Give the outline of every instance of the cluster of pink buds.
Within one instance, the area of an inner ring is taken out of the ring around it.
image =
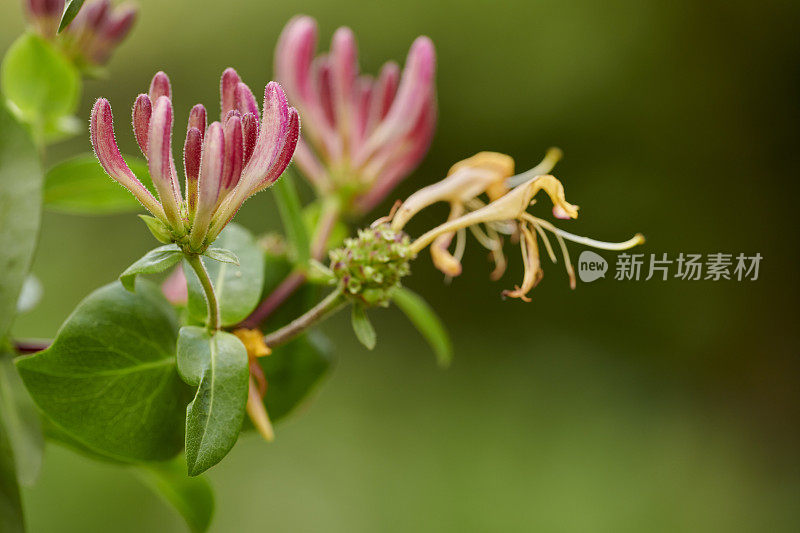
[[[285,87],[290,100],[300,111],[304,120],[304,129],[294,162],[320,192],[338,192],[346,201],[346,209],[362,213],[370,210],[416,167],[427,152],[435,127],[437,116],[435,84],[435,52],[433,44],[428,37],[418,37],[411,47],[401,76],[399,65],[391,61],[383,66],[377,78],[359,74],[356,42],[352,30],[343,26],[333,34],[330,52],[314,57],[317,38],[316,20],[306,16],[299,16],[292,19],[283,30],[276,49],[275,76]]]
[[[113,8],[109,0],[90,0],[85,3],[75,18],[59,36],[57,31],[65,6],[65,0],[25,0],[27,15],[32,25],[39,34],[48,39],[57,40],[62,49],[72,58],[87,65],[104,65],[113,51],[129,33],[137,17],[137,7],[129,4]]]
[[[185,201],[182,195],[171,148],[173,117],[170,82],[166,74],[159,72],[153,77],[148,94],[139,94],[133,107],[133,129],[137,141],[148,162],[150,174],[158,199],[152,194],[132,172],[120,154],[114,135],[111,107],[106,99],[98,99],[93,108],[90,129],[92,143],[99,161],[110,176],[128,189],[159,221],[159,228],[149,227],[164,240],[177,243],[187,252],[202,253],[213,241],[247,198],[271,185],[279,178],[292,158],[298,139],[300,126],[298,112],[288,105],[284,92],[276,82],[269,82],[266,87],[261,118],[256,99],[234,70],[229,68],[223,73],[221,81],[221,120],[207,125],[206,108],[198,103],[190,112],[184,149]]]

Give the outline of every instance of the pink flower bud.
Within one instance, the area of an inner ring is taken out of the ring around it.
[[[159,97],[164,96],[171,100],[171,86],[169,78],[163,71],[158,71],[152,79],[149,90],[149,96],[152,102],[156,102]]]
[[[167,219],[161,205],[140,181],[130,169],[122,157],[115,139],[113,125],[113,118],[110,104],[106,99],[100,98],[96,102],[92,110],[90,125],[90,134],[92,146],[97,157],[107,174],[130,191],[153,215],[165,222]]]
[[[182,223],[180,211],[180,205],[182,201],[181,194],[171,150],[171,138],[173,123],[173,113],[172,104],[168,96],[159,96],[154,104],[149,129],[147,147],[147,156],[151,178],[156,189],[167,217],[174,230],[178,230]]]
[[[149,96],[145,94],[140,94],[135,101],[132,113],[132,122],[135,135],[138,145],[143,153],[147,153],[147,140],[149,132],[149,126],[152,113],[152,103]]]

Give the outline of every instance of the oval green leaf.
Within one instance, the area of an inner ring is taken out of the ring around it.
[[[375,347],[377,340],[377,334],[369,319],[363,306],[359,305],[353,305],[351,315],[351,324],[354,332],[357,338],[367,349],[371,350]]]
[[[141,258],[128,267],[119,277],[120,281],[125,288],[130,291],[134,291],[136,277],[141,274],[152,274],[161,272],[177,264],[183,257],[183,253],[176,244],[168,244],[149,251]]]
[[[81,90],[81,81],[79,72],[69,60],[49,42],[34,33],[26,33],[16,40],[7,52],[0,70],[0,86],[4,95],[20,118],[34,127],[35,137],[42,138],[47,129],[57,129],[58,124],[75,112]]]
[[[245,409],[248,394],[249,368],[246,348],[236,336],[225,332],[209,333],[206,329],[194,326],[184,326],[180,331],[177,354],[179,372],[187,383],[198,387],[194,400],[188,405],[186,413],[186,460],[189,476],[196,476],[216,464],[225,457],[236,442],[244,419]]]
[[[183,427],[184,411],[190,392],[176,371],[177,317],[156,285],[140,279],[133,294],[116,282],[98,289],[81,302],[60,329],[53,344],[45,351],[17,360],[17,367],[25,385],[39,409],[52,425],[68,439],[93,452],[123,462],[164,460],[174,457],[183,447]]]

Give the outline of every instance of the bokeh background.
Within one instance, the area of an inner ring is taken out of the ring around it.
[[[81,113],[87,117],[94,97],[108,96],[117,111],[119,140],[130,153],[136,145],[124,126],[126,111],[157,69],[171,75],[178,110],[202,101],[214,109],[220,71],[234,65],[250,86],[261,87],[271,77],[273,48],[282,25],[296,12],[316,16],[325,42],[339,25],[351,25],[359,39],[362,69],[374,72],[388,57],[402,61],[414,36],[427,33],[436,42],[441,119],[429,157],[392,197],[400,198],[441,177],[451,163],[485,148],[510,153],[522,170],[536,163],[548,146],[559,145],[567,155],[556,171],[582,215],[567,228],[605,240],[622,240],[639,230],[649,238],[644,253],[762,253],[761,275],[757,282],[618,281],[608,278],[570,290],[561,265],[550,265],[530,304],[501,300],[500,292],[522,278],[516,251],[509,249],[513,264],[502,282],[489,282],[485,253],[470,245],[464,274],[448,286],[423,256],[408,284],[433,302],[453,334],[457,359],[448,371],[438,369],[423,340],[395,309],[375,313],[380,346],[370,353],[355,342],[346,317],[337,317],[323,326],[337,346],[338,367],[306,408],[278,428],[278,441],[268,446],[252,435],[244,436],[228,458],[209,473],[218,495],[214,532],[599,531],[800,531],[800,373],[798,328],[797,165],[800,83],[800,6],[797,2],[585,0],[456,1],[406,0],[402,2],[212,0],[141,0],[141,21],[110,63],[110,78],[86,84]],[[32,532],[183,531],[182,521],[124,469],[94,462],[49,444],[42,480],[24,495]],[[47,291],[45,304],[16,322],[17,336],[51,336],[76,303],[91,290],[108,282],[153,243],[135,216],[81,218],[47,213],[34,269]],[[260,232],[280,227],[269,192],[247,204],[240,221]],[[4,0],[0,6],[0,48],[5,48],[23,28],[18,1]],[[51,162],[90,147],[83,136],[51,150]],[[417,227],[434,222],[445,213],[432,209]]]

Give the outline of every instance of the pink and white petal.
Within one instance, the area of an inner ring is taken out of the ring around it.
[[[237,184],[240,178],[243,165],[243,140],[242,121],[239,116],[233,116],[225,123],[224,130],[224,162],[220,190],[220,198],[216,201],[219,203],[226,193],[232,190]]]
[[[349,149],[351,158],[355,155],[366,137],[366,130],[370,104],[374,82],[372,78],[368,76],[360,76],[356,83],[355,92],[355,98],[352,109],[352,128],[350,132]]]
[[[311,97],[311,67],[317,40],[317,25],[313,18],[306,16],[296,16],[289,21],[280,35],[275,52],[275,71],[277,80],[282,83],[294,104],[303,107],[307,107],[307,102]]]
[[[236,108],[242,116],[247,113],[251,113],[258,116],[259,112],[258,106],[255,98],[252,92],[246,84],[241,82],[236,85],[235,94]]]
[[[334,33],[331,44],[330,61],[331,66],[334,114],[336,118],[337,129],[342,137],[347,138],[352,127],[352,122],[353,107],[356,96],[356,82],[358,74],[358,67],[357,48],[354,34],[348,27],[341,27]]]
[[[203,152],[198,183],[198,202],[190,236],[190,244],[196,248],[200,247],[206,237],[214,211],[217,206],[221,187],[224,166],[225,142],[223,128],[220,122],[214,122],[208,127],[203,144]]]
[[[257,186],[268,172],[280,149],[283,138],[285,134],[288,121],[288,106],[285,94],[280,86],[275,82],[271,81],[266,85],[263,108],[263,114],[255,147],[250,159],[242,173],[241,186],[248,191]]]
[[[387,159],[382,168],[376,171],[376,180],[368,192],[356,201],[358,210],[363,213],[369,212],[389,194],[397,185],[415,169],[425,156],[430,146],[436,126],[438,113],[435,99],[431,98],[426,109],[419,118],[414,127],[401,145],[393,157]]]
[[[267,174],[264,178],[248,195],[250,196],[272,185],[283,173],[294,155],[299,137],[300,129],[300,121],[298,111],[294,108],[289,108],[289,115],[285,134],[282,140],[279,152],[270,167]]]
[[[149,128],[147,158],[152,181],[158,193],[163,207],[169,221],[176,230],[182,224],[180,212],[181,195],[171,149],[171,142],[173,122],[173,113],[172,104],[167,96],[160,96],[155,102]]]
[[[372,132],[377,125],[387,114],[395,97],[400,76],[400,69],[396,62],[390,61],[383,66],[374,87],[371,98],[366,129],[368,134]]]
[[[385,118],[378,126],[366,142],[363,148],[354,161],[355,166],[361,165],[377,150],[382,146],[403,137],[415,126],[420,114],[426,105],[434,91],[435,59],[435,51],[432,41],[426,37],[419,37],[412,44],[398,88],[396,96]]]
[[[93,107],[90,124],[90,138],[95,153],[101,165],[109,176],[126,188],[155,216],[166,223],[166,219],[163,209],[157,200],[144,186],[130,169],[122,157],[115,139],[113,125],[113,117],[110,103],[105,99],[101,98],[96,101]]]

